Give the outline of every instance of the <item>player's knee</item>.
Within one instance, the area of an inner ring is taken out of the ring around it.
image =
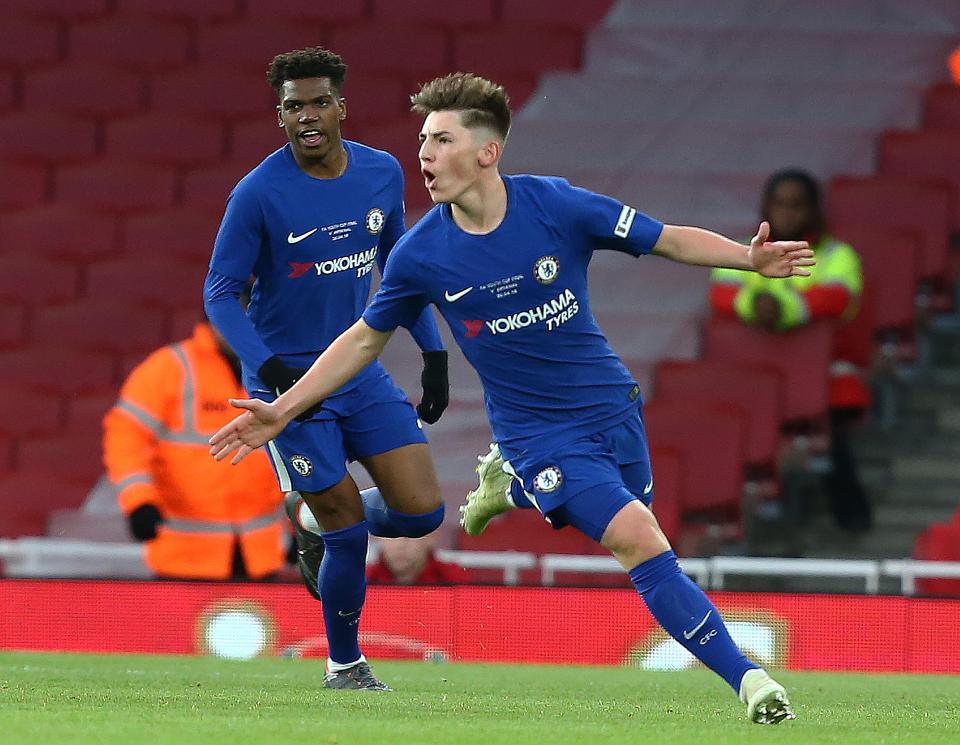
[[[336,530],[348,527],[361,522],[364,518],[362,505],[358,499],[339,499],[328,493],[308,493],[300,492],[314,516],[323,531]]]
[[[659,526],[651,511],[639,502],[632,502],[614,517],[604,534],[601,541],[602,545],[612,553],[625,568],[630,569],[645,561],[670,549],[669,543]]]

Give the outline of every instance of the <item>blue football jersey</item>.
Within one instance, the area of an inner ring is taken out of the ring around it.
[[[214,248],[205,293],[209,316],[237,352],[248,371],[256,371],[270,354],[280,355],[292,364],[308,364],[360,316],[368,300],[374,266],[382,267],[387,254],[404,232],[403,179],[398,161],[389,154],[345,139],[348,165],[339,178],[317,179],[304,172],[295,161],[289,144],[271,154],[239,182],[229,197]],[[425,350],[443,348],[432,317],[424,316],[407,325]],[[253,274],[255,278],[246,320],[237,310],[235,295],[224,304],[222,287],[233,291]]]
[[[497,441],[510,453],[591,434],[622,421],[640,404],[639,387],[605,339],[590,310],[586,271],[594,249],[614,249],[637,256],[650,252],[660,235],[663,225],[612,198],[574,187],[563,179],[533,176],[506,176],[507,208],[502,224],[486,235],[467,234],[454,223],[449,205],[437,206],[400,240],[388,259],[381,287],[362,317],[373,328],[384,332],[410,322],[430,303],[437,305],[463,352],[481,377],[490,424]]]

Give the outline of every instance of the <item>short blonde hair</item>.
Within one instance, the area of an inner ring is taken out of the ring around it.
[[[419,92],[411,96],[412,111],[425,116],[436,111],[461,111],[461,122],[466,128],[486,127],[494,131],[504,142],[508,136],[511,124],[511,114],[508,96],[503,87],[487,79],[471,73],[457,72],[431,81],[422,85]]]

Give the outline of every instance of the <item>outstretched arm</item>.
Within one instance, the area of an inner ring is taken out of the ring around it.
[[[336,339],[293,386],[271,403],[258,400],[230,399],[231,406],[247,410],[222,428],[210,439],[211,453],[217,460],[223,460],[232,452],[237,451],[230,463],[237,464],[248,454],[275,437],[291,420],[328,396],[351,379],[379,356],[393,332],[379,332],[360,319]]]
[[[814,254],[806,241],[769,241],[769,223],[763,221],[748,248],[723,236],[704,229],[666,224],[652,252],[682,263],[755,271],[769,277],[809,276],[810,272],[805,268],[815,265]]]

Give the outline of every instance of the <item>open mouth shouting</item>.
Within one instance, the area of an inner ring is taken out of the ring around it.
[[[302,143],[308,147],[314,147],[320,144],[326,137],[319,129],[307,129],[300,132],[298,135]]]

